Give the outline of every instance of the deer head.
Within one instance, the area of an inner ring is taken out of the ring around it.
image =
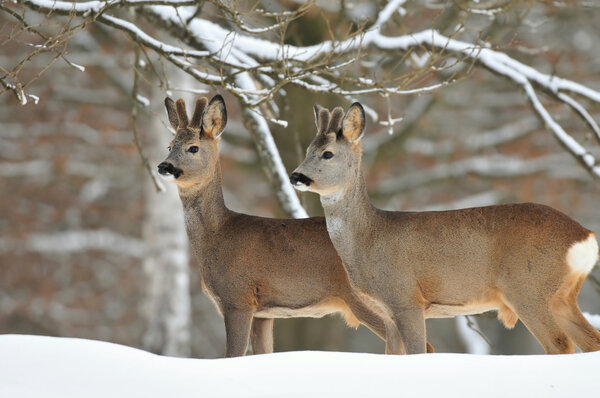
[[[343,192],[347,184],[360,168],[362,151],[360,142],[363,135],[366,121],[363,107],[358,103],[353,103],[344,116],[342,108],[336,108],[331,112],[317,104],[314,105],[315,120],[317,128],[317,134],[308,148],[306,158],[296,169],[289,178],[295,188],[302,191],[311,191],[326,196]]]
[[[188,118],[184,100],[180,99],[176,102],[169,98],[164,99],[170,125],[175,129],[176,134],[169,147],[169,155],[158,167],[159,174],[167,179],[174,181],[178,187],[184,189],[194,186],[202,186],[206,184],[214,173],[218,162],[218,144],[219,138],[227,123],[227,116],[226,107],[223,99],[219,94],[209,101],[204,97],[197,99],[191,122]]]

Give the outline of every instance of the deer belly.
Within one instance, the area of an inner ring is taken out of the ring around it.
[[[255,317],[274,318],[286,318],[305,317],[320,318],[326,315],[342,311],[343,309],[338,300],[328,300],[312,305],[296,308],[279,306],[275,306],[266,308],[262,308],[254,314]]]
[[[459,315],[470,315],[477,314],[492,310],[498,310],[498,306],[494,303],[490,302],[481,302],[483,303],[453,304],[448,304],[430,303],[425,312],[425,318],[444,318],[453,317]]]

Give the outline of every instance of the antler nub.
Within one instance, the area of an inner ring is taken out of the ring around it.
[[[177,113],[175,107],[175,103],[171,98],[167,97],[166,97],[164,101],[168,117],[169,122],[171,125],[173,129],[177,130],[179,125],[179,123]]]
[[[206,97],[202,97],[197,99],[194,111],[189,127],[193,129],[200,129],[202,122],[202,118],[208,103],[208,99]]]
[[[178,99],[176,102],[176,109],[179,121],[178,128],[185,128],[188,126],[189,120],[187,114],[185,103],[186,102],[182,99]]]
[[[319,125],[318,130],[320,134],[326,133],[329,125],[330,116],[330,112],[326,109],[321,109],[319,112],[319,116],[318,121],[319,119]]]
[[[338,107],[334,108],[331,114],[331,120],[328,127],[327,132],[332,132],[337,134],[341,129],[342,128],[341,123],[344,116],[344,111],[341,107]]]
[[[341,129],[342,120],[344,116],[344,112],[342,108],[338,107],[334,108],[332,112],[325,108],[315,103],[314,107],[315,117],[317,129],[317,134],[327,134],[332,132],[337,134]]]

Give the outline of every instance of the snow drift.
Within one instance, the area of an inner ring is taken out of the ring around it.
[[[600,391],[600,352],[557,356],[486,356],[459,354],[431,354],[400,356],[330,352],[291,352],[213,360],[164,357],[117,344],[81,339],[18,335],[2,335],[0,339],[0,397],[267,397],[396,397],[401,396],[442,397],[558,397],[577,396]]]

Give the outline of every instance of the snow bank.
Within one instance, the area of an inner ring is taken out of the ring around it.
[[[0,339],[0,397],[362,397],[366,396],[381,397],[415,396],[424,397],[554,397],[581,396],[600,391],[600,352],[559,356],[485,356],[458,354],[430,354],[410,356],[398,356],[329,352],[292,352],[212,360],[163,357],[132,348],[110,343],[79,339],[16,335],[2,335]]]

